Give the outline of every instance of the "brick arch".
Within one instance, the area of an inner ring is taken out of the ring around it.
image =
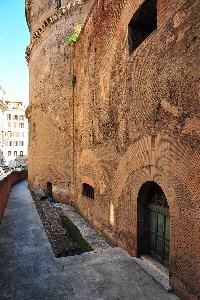
[[[138,239],[139,238],[138,231],[138,209],[141,209],[141,206],[137,204],[139,203],[145,206],[146,204],[146,198],[150,187],[153,182],[157,183],[162,189],[167,199],[169,205],[169,209],[170,215],[173,219],[179,212],[177,209],[177,203],[180,196],[175,189],[176,185],[180,184],[179,180],[173,177],[170,173],[158,168],[154,166],[146,166],[134,170],[128,177],[124,185],[116,206],[116,201],[115,204],[115,212],[116,210],[115,219],[116,223],[115,223],[117,234],[117,245],[127,250],[131,254],[135,256],[140,255]],[[155,175],[152,177],[153,173]]]
[[[126,152],[121,158],[120,160],[114,176],[113,186],[114,202],[115,206],[118,207],[119,199],[127,180],[130,175],[138,170],[144,169],[146,175],[142,182],[139,183],[138,189],[145,181],[154,181],[159,184],[165,193],[168,193],[164,183],[167,178],[175,178],[185,186],[186,186],[194,198],[199,197],[197,193],[199,182],[198,175],[200,164],[200,155],[188,147],[183,145],[172,137],[159,135],[150,135],[142,138],[129,147]],[[140,190],[134,189],[138,192]]]
[[[106,187],[104,174],[103,173],[101,165],[96,155],[93,151],[89,149],[86,149],[82,151],[78,162],[78,168],[80,171],[81,179],[85,178],[83,179],[88,182],[85,183],[91,184],[90,182],[92,179],[93,181],[92,187],[93,186],[94,188],[94,181],[99,186],[100,192],[101,193],[103,193]],[[84,169],[88,166],[92,169],[93,175],[94,178],[90,178],[90,180],[89,182],[89,177],[91,176],[86,176]],[[86,177],[88,177],[88,181],[87,179]]]
[[[141,224],[138,224],[139,220],[138,213],[138,202],[142,200],[145,206],[145,195],[140,195],[141,188],[145,186],[144,193],[148,193],[148,182],[156,182],[162,189],[168,201],[170,217],[170,255],[169,268],[170,272],[169,281],[170,286],[177,287],[182,282],[186,282],[191,281],[187,285],[194,286],[194,280],[199,283],[198,261],[199,263],[199,239],[193,238],[199,235],[199,213],[198,215],[200,201],[199,194],[199,179],[200,155],[191,149],[183,145],[178,141],[168,136],[146,136],[129,147],[121,159],[115,173],[113,188],[115,209],[116,245],[125,249],[134,256],[139,256],[144,253],[141,242],[142,236],[138,229]],[[194,263],[185,265],[186,261],[191,261],[191,256]]]
[[[149,193],[151,188],[155,182],[153,181],[148,181],[144,183],[143,184],[140,188],[137,199],[137,256],[139,256],[147,254],[148,250],[148,227],[147,225],[149,221],[148,218],[148,212],[147,205],[149,198]],[[169,201],[166,196],[167,201],[167,204],[175,202],[176,201],[172,201],[172,197],[169,197],[170,201]],[[169,214],[170,216],[170,211],[172,212],[173,210],[171,206],[169,208]],[[164,192],[162,188],[161,188],[165,196],[167,195]],[[158,185],[158,186],[162,187],[159,185]]]

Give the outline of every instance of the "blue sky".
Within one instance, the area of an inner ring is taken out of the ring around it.
[[[28,45],[30,41],[30,36],[25,17],[25,0],[11,0],[7,1],[3,0],[0,0],[0,85],[4,90],[6,92],[6,96],[11,96],[13,100],[22,101],[24,105],[28,106],[28,89],[29,81],[28,76],[29,72],[27,64],[25,58],[25,50]]]

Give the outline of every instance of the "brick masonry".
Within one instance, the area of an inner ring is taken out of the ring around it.
[[[62,202],[72,204],[110,244],[120,246],[136,257],[140,255],[139,243],[141,227],[139,217],[145,209],[147,194],[151,182],[155,182],[162,188],[168,201],[170,214],[170,284],[183,299],[197,299],[200,295],[200,251],[200,199],[199,195],[200,187],[199,173],[200,159],[199,135],[200,121],[199,98],[199,1],[182,0],[177,2],[157,0],[157,28],[130,55],[128,44],[128,25],[133,15],[144,1],[105,0],[91,1],[68,1],[62,4],[71,6],[67,13],[56,9],[54,1],[36,1],[26,0],[27,17],[32,39],[27,52],[30,72],[30,104],[27,110],[30,133],[29,158],[29,185],[38,186],[45,190],[48,182],[52,183],[53,196]],[[83,28],[75,45],[69,47],[66,42],[76,24],[82,24]],[[94,200],[82,196],[82,183],[86,183],[94,188]],[[53,15],[54,20],[41,29],[37,38],[33,38],[39,27]],[[76,75],[76,85],[72,85],[72,77]]]
[[[21,171],[14,171],[7,176],[3,178],[0,182],[0,220],[1,222],[4,212],[7,202],[12,186],[18,183],[27,178],[27,171],[25,170]]]

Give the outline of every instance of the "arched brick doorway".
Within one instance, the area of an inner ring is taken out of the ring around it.
[[[154,182],[147,182],[143,184],[139,192],[138,199],[138,256],[145,255],[149,255],[161,264],[167,268],[169,268],[169,256],[170,234],[170,223],[169,208],[167,200],[165,195],[163,191],[159,185]]]

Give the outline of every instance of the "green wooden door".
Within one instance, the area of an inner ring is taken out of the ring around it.
[[[148,254],[156,260],[167,268],[169,268],[169,253],[170,231],[170,227],[169,208],[164,194],[161,188],[156,184],[154,184],[149,194],[148,205]]]

